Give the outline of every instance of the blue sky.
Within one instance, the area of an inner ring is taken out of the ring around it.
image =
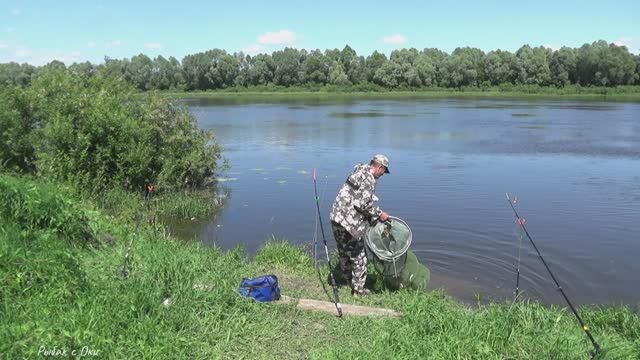
[[[219,47],[230,52],[267,53],[289,46],[308,49],[342,48],[349,43],[359,54],[368,55],[375,49],[389,54],[393,49],[435,47],[448,52],[460,46],[474,46],[486,51],[497,49],[514,51],[524,44],[557,48],[564,45],[574,47],[600,39],[625,45],[636,54],[640,51],[640,1],[521,1],[346,1],[254,1],[250,0],[236,1],[107,1],[95,0],[73,1],[0,1],[0,62],[16,61],[40,65],[57,58],[69,64],[75,61],[102,62],[104,57],[121,58],[139,54],[173,56],[181,60],[184,55]]]

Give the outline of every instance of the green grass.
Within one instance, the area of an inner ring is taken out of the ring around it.
[[[155,216],[177,220],[183,220],[200,219],[205,218],[213,214],[224,205],[226,197],[223,195],[216,195],[214,189],[203,189],[201,190],[194,190],[170,192],[162,192],[154,193],[150,208],[152,212],[151,216]],[[145,202],[144,193],[141,191],[137,193],[132,192],[122,189],[111,189],[98,194],[91,194],[89,196],[99,208],[103,210],[106,214],[113,215],[125,220],[134,219],[138,217]]]
[[[640,102],[640,86],[621,86],[613,88],[597,87],[582,87],[568,86],[563,88],[532,86],[503,85],[485,88],[474,87],[458,89],[436,88],[429,88],[397,90],[391,91],[379,88],[363,91],[356,87],[294,87],[290,88],[268,87],[233,88],[213,91],[164,91],[160,92],[163,96],[176,99],[189,98],[199,98],[231,102],[273,101],[279,102],[298,101],[349,101],[365,99],[401,99],[474,98],[536,99],[553,99]]]
[[[202,190],[194,190],[168,193],[164,194],[160,194],[154,198],[153,208],[156,209],[158,215],[162,217],[170,217],[176,219],[201,219],[213,214],[224,205],[225,198],[221,196],[216,196],[215,192],[211,189],[206,189]]]
[[[400,319],[347,317],[340,319],[330,314],[301,311],[293,305],[252,303],[236,294],[241,278],[270,273],[279,275],[283,294],[327,300],[307,249],[272,239],[252,259],[240,248],[230,251],[175,241],[161,232],[154,232],[145,220],[132,249],[130,276],[125,279],[119,275],[125,249],[133,230],[133,223],[99,210],[93,201],[83,201],[56,191],[56,185],[28,179],[1,175],[0,199],[0,342],[0,358],[37,358],[40,347],[82,351],[83,346],[100,353],[96,358],[195,359],[227,358],[232,359],[312,358],[317,359],[587,359],[590,345],[570,311],[562,307],[547,307],[535,302],[502,303],[476,307],[463,306],[439,290],[422,293],[410,291],[381,292],[364,299],[351,297],[347,288],[341,288],[342,302],[394,308],[405,315]],[[640,353],[640,316],[628,307],[581,307],[582,316],[605,351],[603,359],[635,359]],[[193,289],[198,284],[211,285],[208,291]],[[168,298],[172,304],[166,307],[162,302]]]

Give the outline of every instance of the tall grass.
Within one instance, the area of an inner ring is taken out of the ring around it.
[[[206,188],[199,190],[169,191],[154,193],[149,206],[152,215],[163,218],[171,218],[181,220],[188,220],[194,218],[201,219],[212,215],[224,205],[227,197],[223,194],[217,194],[214,189]],[[119,188],[115,188],[96,194],[86,195],[92,199],[99,208],[107,214],[126,220],[136,219],[145,205],[145,196],[143,191],[133,192]]]

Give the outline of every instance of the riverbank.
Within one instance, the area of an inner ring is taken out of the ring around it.
[[[383,291],[366,298],[351,298],[347,288],[341,288],[342,302],[396,309],[405,315],[401,318],[338,318],[329,314],[301,311],[292,304],[263,304],[250,302],[238,295],[237,288],[241,278],[271,273],[280,277],[283,295],[326,300],[307,249],[282,242],[267,242],[254,258],[249,258],[241,247],[230,251],[177,241],[146,217],[132,247],[128,279],[120,275],[127,246],[135,227],[135,220],[108,214],[94,202],[63,191],[54,183],[8,175],[0,175],[0,283],[3,315],[0,319],[0,352],[3,358],[39,357],[49,351],[92,352],[102,358],[363,358],[585,359],[591,346],[568,308],[546,307],[531,300],[469,307],[459,303],[439,290],[422,293],[405,290],[394,293]],[[580,307],[581,315],[604,350],[603,359],[634,358],[640,351],[640,317],[634,308],[622,307]],[[135,202],[122,202],[122,206],[133,207]]]
[[[598,88],[568,87],[562,88],[531,86],[516,86],[476,88],[448,89],[444,88],[424,89],[409,91],[362,90],[357,87],[341,87],[326,86],[313,88],[289,87],[252,87],[248,88],[236,87],[223,90],[209,91],[159,91],[165,97],[175,99],[195,98],[228,101],[291,101],[314,100],[338,100],[387,99],[392,100],[457,98],[474,99],[538,99],[607,101],[640,102],[640,86],[624,86],[613,88]]]

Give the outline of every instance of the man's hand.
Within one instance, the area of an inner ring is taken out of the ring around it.
[[[380,215],[379,217],[380,221],[385,222],[388,220],[389,216],[386,212],[383,211]]]

